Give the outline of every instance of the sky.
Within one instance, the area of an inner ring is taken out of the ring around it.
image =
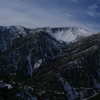
[[[33,28],[40,27],[58,27],[75,26],[82,27],[90,31],[95,32],[100,32],[100,0],[0,0],[0,26],[20,25],[27,27]]]

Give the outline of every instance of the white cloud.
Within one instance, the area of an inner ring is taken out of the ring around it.
[[[89,16],[94,17],[96,16],[95,12],[93,11],[89,11],[88,14]]]
[[[61,12],[55,9],[50,10],[48,9],[44,9],[39,7],[35,5],[29,6],[28,4],[24,4],[24,6],[21,5],[24,3],[20,2],[16,1],[18,2],[11,2],[7,7],[1,6],[0,7],[0,25],[15,25],[13,24],[28,26],[28,27],[33,26],[33,27],[48,26],[60,26],[69,25],[73,24],[73,22],[70,18],[72,15],[66,12],[65,16],[63,16]]]
[[[99,7],[98,6],[97,4],[92,4],[94,5],[89,6],[89,8],[87,12],[89,16],[93,17],[100,16],[100,12],[98,12],[95,10]]]
[[[98,8],[98,5],[94,4],[90,6],[89,7],[90,10],[94,10]]]
[[[52,10],[50,9],[44,9],[39,6],[38,6],[34,4],[31,4],[33,5],[23,2],[19,2],[19,0],[15,0],[11,2],[10,1],[12,0],[7,0],[11,3],[6,2],[7,3],[9,4],[5,7],[5,2],[3,3],[4,4],[0,3],[0,25],[22,25],[28,27],[37,27],[52,26],[52,27],[55,26],[75,26],[84,27],[90,29],[90,30],[94,28],[92,27],[91,29],[91,26],[86,23],[82,21],[76,20],[75,21],[74,16],[72,13],[65,11],[66,12],[62,12],[60,9],[52,8]],[[90,14],[92,16],[93,16],[91,12]]]

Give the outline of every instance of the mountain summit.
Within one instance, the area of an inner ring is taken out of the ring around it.
[[[88,30],[82,28],[76,27],[72,26],[74,27],[69,26],[71,27],[66,27],[60,28],[62,27],[56,28],[47,28],[46,31],[47,32],[56,39],[59,40],[67,42],[75,42],[78,38],[88,36],[91,34]]]
[[[51,28],[53,27],[39,28],[35,29],[38,31],[42,31],[46,32],[57,40],[59,41],[70,42],[75,42],[78,38],[85,37],[91,35],[92,32],[90,32],[87,30],[86,29],[73,26],[68,26],[70,27],[59,27]]]

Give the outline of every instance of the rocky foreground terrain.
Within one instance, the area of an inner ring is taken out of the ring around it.
[[[1,26],[0,29],[0,100],[100,100],[100,33],[94,34],[82,28],[74,27],[68,27],[48,28],[50,27],[43,28],[31,29],[20,26],[13,26],[5,27]]]

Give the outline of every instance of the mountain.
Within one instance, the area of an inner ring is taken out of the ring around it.
[[[100,43],[100,33],[96,34],[92,34],[92,33],[82,28],[74,27],[63,27],[53,28],[47,27],[43,28],[31,29],[20,26],[11,26],[7,27],[1,26],[0,29],[0,84],[0,99],[7,100],[62,100],[81,100],[85,99],[88,100],[92,100],[93,98],[97,98],[96,99],[100,97]]]
[[[87,30],[86,29],[73,26],[68,26],[70,27],[59,27],[53,28],[49,27],[43,28],[37,28],[37,31],[40,31],[41,30],[46,32],[57,40],[59,41],[70,42],[74,42],[78,39],[82,37],[85,37],[90,35],[91,33]]]
[[[27,74],[28,76],[32,76],[32,74],[33,70],[41,65],[46,60],[52,59],[56,56],[61,52],[61,47],[60,43],[53,38],[48,35],[48,33],[41,31],[37,32],[33,31],[35,30],[27,29],[23,27],[9,26],[11,27],[1,27],[0,34],[1,39],[0,40],[0,45],[1,61],[0,65],[5,67],[1,67],[0,73],[13,73],[20,69],[20,68],[24,66],[25,67],[21,69],[25,69],[23,73]]]
[[[48,29],[45,31],[47,32],[56,39],[62,41],[69,42],[73,42],[79,38],[82,37],[89,36],[91,33],[87,30],[82,28],[76,27],[72,26],[74,27],[69,26],[71,27],[58,28],[54,28]]]
[[[0,46],[1,58],[4,57],[7,59],[2,59],[1,62],[1,65],[3,65],[2,63],[5,63],[5,67],[1,68],[1,73],[5,72],[6,69],[7,73],[10,73],[16,70],[18,66],[22,66],[24,65],[20,65],[20,61],[23,62],[24,62],[25,69],[25,73],[28,73],[30,77],[31,75],[32,77],[33,70],[41,65],[46,60],[52,59],[56,56],[60,54],[62,51],[63,46],[64,44],[59,41],[61,40],[67,43],[70,41],[71,42],[75,40],[77,40],[75,39],[82,36],[86,36],[89,35],[89,32],[82,29],[80,28],[71,27],[61,28],[46,28],[30,29],[20,26],[11,26],[7,27],[0,27]],[[70,36],[74,37],[71,41],[68,36],[69,34],[73,34]],[[61,34],[60,40],[57,39],[59,38],[55,36],[59,36],[60,32]],[[64,37],[68,38],[70,40],[67,40],[65,41]],[[85,33],[87,32],[87,34]],[[81,30],[83,31],[80,31]]]

